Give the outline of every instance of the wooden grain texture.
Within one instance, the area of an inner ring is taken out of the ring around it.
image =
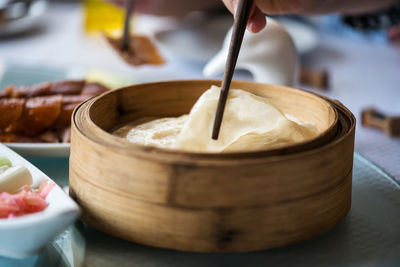
[[[110,234],[135,242],[167,248],[195,251],[246,251],[266,249],[291,243],[310,237],[327,230],[337,223],[348,213],[351,201],[351,177],[353,161],[355,120],[353,115],[340,103],[309,93],[284,87],[246,82],[233,82],[233,88],[241,88],[266,97],[284,111],[304,121],[315,122],[323,133],[315,140],[289,148],[255,152],[214,154],[206,153],[188,153],[134,145],[106,132],[119,124],[145,116],[176,116],[187,112],[203,91],[217,81],[180,81],[137,85],[110,92],[80,105],[73,114],[70,166],[70,192],[83,208],[83,220],[92,226]]]
[[[148,245],[186,251],[216,252],[260,250],[281,246],[314,236],[328,230],[335,225],[346,215],[350,208],[351,199],[351,172],[340,183],[329,189],[312,196],[290,202],[256,207],[220,208],[186,208],[155,204],[149,203],[127,198],[118,194],[109,194],[107,189],[100,189],[84,179],[74,180],[72,193],[83,208],[83,220],[90,225],[109,234],[128,240]],[[107,194],[107,203],[105,206],[104,199]]]

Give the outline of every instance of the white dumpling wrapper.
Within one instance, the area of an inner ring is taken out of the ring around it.
[[[285,146],[308,140],[318,135],[318,129],[312,124],[306,124],[284,114],[267,99],[239,89],[231,89],[229,92],[218,140],[212,140],[211,135],[220,92],[220,88],[213,86],[200,97],[192,108],[189,114],[173,118],[162,118],[158,119],[144,118],[124,126],[113,133],[137,144],[195,152],[218,152],[247,151],[269,149]]]
[[[211,135],[220,92],[220,88],[213,86],[200,97],[191,110],[187,119],[176,141],[175,148],[184,150],[188,150],[198,152],[215,152],[245,150],[253,150],[271,148],[304,141],[315,137],[318,133],[317,129],[311,125],[301,125],[288,119],[282,112],[269,102],[267,98],[258,96],[243,90],[230,89],[225,109],[218,140],[212,140]]]

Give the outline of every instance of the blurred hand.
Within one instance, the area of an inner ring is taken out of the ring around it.
[[[265,19],[261,19],[264,13],[269,15],[276,14],[318,14],[335,13],[337,12],[350,14],[351,13],[360,13],[369,12],[390,6],[390,5],[398,2],[398,0],[323,0],[325,1],[317,0],[255,0],[256,5],[250,17],[248,27],[251,31],[256,32],[260,31],[265,25]],[[230,11],[233,15],[236,9],[238,0],[222,0],[229,11]]]
[[[179,16],[184,15],[192,11],[204,11],[212,9],[219,8],[223,7],[221,1],[215,0],[133,0],[134,8],[135,12],[139,13],[156,15],[161,16]],[[109,0],[120,6],[124,6],[125,0]]]
[[[395,25],[397,26],[394,26],[388,30],[388,38],[395,47],[397,47],[398,50],[400,50],[400,25]]]

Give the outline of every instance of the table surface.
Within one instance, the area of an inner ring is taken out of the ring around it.
[[[400,266],[399,244],[400,232],[400,211],[399,207],[400,203],[399,184],[371,162],[358,154],[355,154],[353,174],[352,207],[346,218],[331,230],[314,238],[285,247],[264,251],[245,253],[198,253],[184,252],[155,248],[129,242],[104,234],[78,222],[60,235],[53,242],[47,246],[40,255],[21,260],[17,260],[0,257],[0,266],[25,267],[42,266],[73,267],[86,266],[101,267],[147,266],[151,267],[166,266],[182,267],[221,266],[263,266],[267,265],[273,266]]]
[[[203,79],[201,64],[188,63],[165,52],[168,62],[165,66],[159,67],[146,66],[138,68],[132,68],[124,64],[105,43],[97,38],[89,38],[83,34],[82,19],[82,12],[79,4],[65,3],[50,5],[50,10],[46,13],[42,25],[29,33],[0,39],[0,60],[9,63],[27,66],[46,66],[58,68],[79,69],[103,69],[127,76],[133,81],[138,82],[160,80],[183,79]],[[320,42],[317,48],[302,57],[303,63],[316,68],[324,68],[328,70],[331,80],[331,89],[325,95],[337,99],[347,106],[355,115],[360,123],[361,108],[372,106],[378,107],[382,111],[392,114],[400,114],[400,51],[385,42],[371,40],[367,38],[354,38],[348,34],[332,31],[322,31],[320,35]],[[356,150],[366,157],[379,165],[400,182],[400,138],[390,138],[380,132],[373,129],[364,128],[358,123],[356,131]],[[68,159],[47,159],[31,158],[30,160],[49,175],[62,184],[66,184],[68,176]]]

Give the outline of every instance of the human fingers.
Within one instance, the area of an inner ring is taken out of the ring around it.
[[[323,1],[317,0],[255,0],[256,5],[260,12],[266,14],[270,15],[277,14],[319,14],[331,12],[340,11],[347,2],[374,1],[377,0],[354,0],[350,1],[346,0],[327,0]],[[237,0],[222,0],[227,8],[233,13],[235,6],[237,6]],[[394,1],[392,0],[380,0],[383,1]]]
[[[257,33],[263,29],[266,25],[266,17],[256,5],[253,5],[253,7],[250,14],[249,21],[247,25],[247,29],[252,32],[255,33]]]
[[[254,3],[250,14],[249,19],[247,26],[247,28],[250,32],[256,33],[260,31],[265,27],[266,23],[266,19],[264,15],[258,7],[257,7]],[[223,0],[223,2],[229,11],[233,14],[235,14],[238,5],[238,1],[236,0]]]
[[[161,16],[183,16],[188,13],[192,11],[204,11],[216,9],[221,7],[222,5],[220,1],[212,0],[204,0],[200,1],[196,0],[134,0],[134,4],[133,2],[135,12],[145,14],[149,14]],[[123,7],[126,0],[106,0],[116,4]]]

